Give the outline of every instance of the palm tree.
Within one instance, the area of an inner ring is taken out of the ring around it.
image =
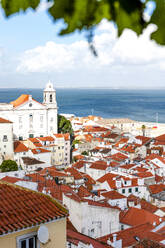
[[[142,128],[143,137],[144,135],[145,137],[146,126],[143,124],[141,128]]]

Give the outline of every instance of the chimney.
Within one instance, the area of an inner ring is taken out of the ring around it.
[[[153,226],[156,226],[156,222],[153,222]]]
[[[113,243],[115,243],[117,238],[117,234],[113,234]]]

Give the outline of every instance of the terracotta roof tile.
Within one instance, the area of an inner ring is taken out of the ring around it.
[[[21,181],[22,179],[14,177],[6,176],[4,177],[0,180],[10,183],[16,183],[17,181]]]
[[[130,207],[127,211],[121,212],[120,217],[120,222],[124,224],[126,224],[130,226],[134,226],[146,223],[148,222],[152,224],[155,222],[158,224],[160,223],[159,216],[156,215],[143,209],[141,209]]]
[[[8,120],[1,117],[0,118],[0,123],[12,123],[12,122]]]
[[[165,184],[154,184],[152,185],[148,185],[148,188],[151,194],[156,194],[161,192],[165,190]]]
[[[19,106],[20,105],[21,105],[29,100],[29,95],[25,94],[23,94],[15,100],[10,103],[15,107]]]
[[[117,232],[116,231],[117,236],[117,240],[123,239],[122,240],[122,247],[131,247],[138,242],[137,241],[135,238],[136,237],[140,239],[144,239],[142,238],[149,236],[149,234],[153,228],[153,227],[154,226],[149,223],[144,223],[146,224],[142,224]],[[110,234],[105,236],[97,239],[105,243],[107,243],[107,240],[113,240],[113,234]],[[161,238],[160,235],[155,234],[156,238],[160,237],[160,240],[162,240],[162,236]],[[147,247],[149,248],[149,246],[144,246]]]
[[[54,138],[50,136],[45,136],[47,137],[40,137],[36,138],[42,141],[54,141]]]
[[[121,194],[116,191],[112,190],[113,191],[103,192],[102,195],[103,196],[108,199],[114,200],[115,199],[123,199],[127,197]]]
[[[106,162],[104,161],[95,161],[97,162],[93,162],[90,167],[91,169],[102,170],[106,170],[107,166],[108,167]]]
[[[24,144],[19,141],[15,141],[14,144],[14,152],[16,153],[23,152],[27,152],[29,150]]]
[[[1,181],[0,184],[0,235],[5,234],[9,232],[13,232],[30,226],[35,225],[59,218],[66,217],[68,214],[67,210],[59,203],[52,198],[48,196],[17,186],[10,184],[5,183]]]

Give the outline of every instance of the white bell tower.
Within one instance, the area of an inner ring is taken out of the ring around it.
[[[53,86],[53,84],[49,81],[46,85],[45,90],[44,88],[43,99],[43,103],[48,106],[51,107],[57,107],[56,96],[56,91]]]
[[[46,86],[43,93],[43,103],[47,108],[47,134],[49,135],[58,133],[57,132],[57,108],[56,95],[56,91],[53,86],[53,84],[49,81],[46,85]]]

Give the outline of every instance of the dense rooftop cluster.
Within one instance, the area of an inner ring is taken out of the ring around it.
[[[165,134],[155,137],[148,137],[144,136],[142,130],[140,134],[136,135],[131,132],[132,121],[126,121],[126,126],[130,125],[130,132],[125,132],[123,129],[124,118],[119,127],[117,120],[107,126],[99,117],[90,116],[82,118],[72,117],[70,119],[74,132],[74,137],[71,163],[62,166],[49,164],[45,164],[45,154],[52,153],[54,147],[60,147],[61,142],[70,142],[70,138],[69,134],[55,134],[51,136],[30,138],[25,141],[14,141],[14,151],[18,160],[31,169],[1,175],[1,179],[0,190],[2,191],[1,198],[1,205],[0,210],[3,214],[6,209],[8,214],[3,216],[4,220],[0,222],[0,227],[1,235],[2,233],[18,227],[14,226],[13,212],[16,219],[19,214],[17,225],[27,225],[31,222],[36,223],[40,221],[46,222],[48,218],[56,218],[67,214],[58,202],[58,208],[55,210],[55,205],[50,204],[50,196],[66,206],[69,212],[67,228],[67,243],[68,247],[79,247],[82,243],[84,248],[90,246],[94,248],[101,247],[164,247],[165,241],[165,184],[164,180],[165,172]],[[30,188],[35,190],[34,197],[28,198],[32,193],[29,193]],[[17,206],[14,213],[12,209],[13,205]],[[6,200],[9,193],[11,195],[10,200]],[[20,189],[20,185],[28,189]],[[36,207],[33,201],[39,203]],[[6,184],[5,182],[11,183],[16,185]]]

